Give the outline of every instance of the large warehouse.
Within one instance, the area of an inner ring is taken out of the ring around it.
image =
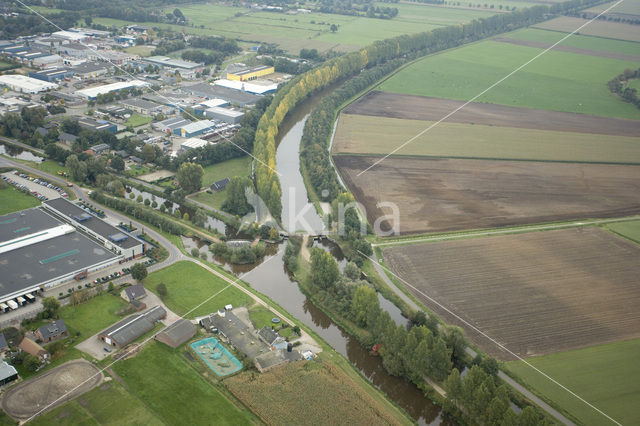
[[[151,84],[140,80],[133,80],[125,82],[120,82],[84,89],[76,91],[76,94],[84,98],[91,100],[95,100],[99,94],[105,94],[111,92],[115,92],[119,91],[123,89],[147,87]]]
[[[54,216],[37,207],[5,215],[0,217],[0,305],[4,311],[3,303],[13,301],[10,305],[30,298],[25,295],[31,295],[44,288],[51,287],[69,280],[85,272],[91,272],[105,267],[117,262],[121,257]]]
[[[47,82],[22,75],[10,74],[8,75],[0,75],[0,86],[5,86],[12,90],[24,93],[33,94],[53,89],[57,89],[59,87],[56,83]]]

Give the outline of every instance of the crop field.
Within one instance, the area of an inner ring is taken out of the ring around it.
[[[231,303],[234,307],[246,305],[249,297],[242,292],[198,265],[188,261],[180,261],[158,271],[152,273],[145,279],[144,284],[146,288],[158,294],[157,288],[160,283],[164,283],[167,289],[167,295],[162,299],[169,309],[181,316],[191,319],[214,312]],[[200,306],[206,300],[227,286],[228,288],[215,297]]]
[[[624,1],[619,4],[612,9],[609,13],[621,14],[630,15],[640,15],[640,2],[634,1]],[[599,13],[607,9],[612,6],[617,2],[611,2],[609,3],[601,4],[585,10],[584,12]]]
[[[345,424],[362,425],[399,424],[397,420],[331,362],[324,360],[320,362],[294,362],[257,376],[247,371],[223,381],[229,390],[267,424],[305,424],[324,425]]]
[[[553,353],[621,340],[640,337],[640,266],[637,261],[640,254],[640,246],[598,228],[583,228],[464,239],[388,248],[382,252],[390,270],[519,356],[528,357]],[[503,360],[514,359],[512,355],[504,352],[496,345],[467,326],[422,294],[408,288],[422,302],[446,321],[464,327],[468,337],[483,350]]]
[[[538,130],[513,127],[498,127],[493,125],[454,123],[445,122],[440,124],[393,154],[397,156],[408,155],[439,157],[536,160],[623,163],[640,163],[640,138],[585,133]],[[334,140],[333,153],[368,154],[386,154],[391,151],[433,124],[433,121],[406,120],[402,119],[348,114],[341,114]],[[638,126],[640,132],[640,120]]]
[[[589,50],[601,53],[615,53],[625,55],[640,56],[640,43],[629,41],[615,40],[598,37],[582,35],[572,35],[557,46]],[[534,28],[528,28],[505,34],[504,37],[512,39],[538,42],[547,45],[552,45],[567,35],[556,31],[545,30]]]
[[[610,416],[621,424],[635,424],[640,417],[640,405],[637,400],[640,390],[640,365],[637,361],[637,357],[640,352],[640,339],[634,339],[529,359],[527,361],[561,383]],[[545,378],[523,363],[514,361],[507,364],[507,368],[523,380],[529,388],[565,409],[583,424],[610,424],[606,418]]]
[[[341,175],[357,200],[364,205],[369,223],[373,225],[380,218],[382,232],[390,229],[391,225],[381,217],[392,214],[392,208],[375,206],[381,202],[394,202],[399,211],[399,229],[401,234],[458,230],[597,217],[619,217],[640,213],[640,175],[638,166],[590,164],[458,159],[388,158],[359,177],[357,175],[379,159],[372,156],[334,156],[334,161]]]
[[[640,62],[627,61],[551,50],[476,100],[481,102],[557,111],[635,119],[640,120],[640,110],[609,92],[606,82],[626,68],[634,69],[640,66]],[[405,68],[380,85],[379,89],[384,91],[461,100],[469,100],[541,52],[542,49],[492,41],[485,41],[428,57]]]
[[[627,24],[600,20],[596,20],[580,30],[579,35],[595,36],[600,37],[637,42],[640,42],[640,33],[637,28],[637,25]],[[563,16],[534,25],[535,28],[545,29],[562,32],[571,32],[588,22],[587,19]]]

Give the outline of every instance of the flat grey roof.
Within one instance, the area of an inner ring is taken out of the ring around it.
[[[199,83],[194,85],[183,87],[179,90],[197,96],[209,98],[221,98],[231,103],[235,103],[242,106],[256,103],[261,98],[260,96],[237,90],[217,85],[213,85],[206,83]]]
[[[35,287],[46,281],[78,271],[86,269],[96,264],[117,258],[117,255],[80,233],[76,231],[68,234],[10,251],[3,254],[0,260],[0,298],[10,294]]]
[[[110,236],[121,233],[125,234],[119,229],[90,214],[91,218],[78,222],[83,226],[93,231],[97,234],[112,242],[122,248],[127,249],[140,245],[142,242],[127,234],[129,236],[124,240],[116,242],[111,240]],[[75,216],[79,217],[87,212],[73,203],[62,198],[45,201],[45,204],[49,205],[75,222],[76,221]]]
[[[128,317],[122,320],[100,333],[100,335],[108,336],[119,345],[123,346],[127,344],[153,329],[155,323],[166,316],[166,311],[160,306],[156,306],[142,314],[136,314]]]
[[[30,209],[20,211],[8,214],[0,217],[0,245],[5,242],[23,236],[35,233],[61,225],[62,223],[53,217],[43,211],[38,206]]]

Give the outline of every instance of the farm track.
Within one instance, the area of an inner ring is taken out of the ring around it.
[[[640,301],[640,267],[637,262],[640,246],[596,228],[571,229],[440,242],[384,249],[384,256],[391,270],[405,280],[520,356],[529,357],[633,338],[640,337],[640,312],[636,309]],[[482,349],[502,360],[512,360],[513,356],[504,352],[493,343],[459,321],[440,306],[414,290],[414,295],[447,322],[462,326],[471,340]]]
[[[567,132],[602,134],[635,137],[640,136],[640,120],[623,119],[519,107],[473,102],[463,108],[443,122],[448,123],[478,124],[496,126]],[[427,121],[437,121],[465,103],[461,101],[415,95],[396,94],[387,92],[373,91],[363,96],[344,109],[343,114],[352,114]]]

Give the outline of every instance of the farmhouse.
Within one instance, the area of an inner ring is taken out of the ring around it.
[[[278,349],[280,350],[273,350],[258,356],[254,359],[254,364],[258,371],[262,373],[266,372],[275,368],[293,361],[303,360],[302,354],[295,350],[289,352],[286,350]]]
[[[122,320],[100,333],[97,337],[108,345],[120,348],[130,343],[154,328],[155,323],[166,317],[166,311],[161,306],[157,306],[141,314],[136,314],[128,317]]]
[[[46,360],[49,356],[47,351],[34,341],[25,336],[19,346],[19,348],[23,351],[29,354],[37,357],[41,360]]]
[[[287,349],[287,343],[285,339],[281,337],[278,333],[267,326],[264,326],[258,333],[259,336],[264,343],[269,346],[271,350],[283,349]]]
[[[137,284],[126,288],[121,292],[121,297],[130,303],[144,298],[147,294],[142,284]]]
[[[44,343],[50,342],[58,338],[63,337],[68,337],[69,333],[63,320],[59,319],[52,323],[39,327],[36,332],[36,336]]]
[[[183,319],[178,320],[160,332],[155,338],[159,341],[166,344],[172,348],[176,348],[190,339],[196,334],[197,328],[189,320]]]

